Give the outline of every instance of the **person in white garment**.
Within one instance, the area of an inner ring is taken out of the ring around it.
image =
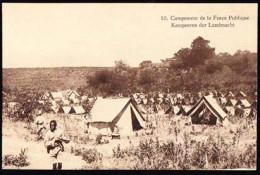
[[[43,136],[46,129],[46,123],[45,119],[42,115],[42,113],[40,110],[37,114],[37,116],[35,120],[35,123],[37,127],[37,136],[38,136],[37,140],[39,140],[43,139]]]
[[[61,170],[62,168],[62,163],[60,159],[59,160],[60,154],[60,153],[64,151],[63,141],[65,143],[69,143],[70,141],[63,136],[61,131],[57,129],[57,122],[54,120],[53,119],[50,123],[50,130],[46,133],[44,141],[45,146],[47,149],[47,153],[51,155],[50,156],[53,162],[53,170]]]

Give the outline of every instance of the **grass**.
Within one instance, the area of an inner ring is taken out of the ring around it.
[[[70,115],[44,114],[47,122],[53,119],[58,121],[58,128],[62,130],[66,136],[70,137],[72,143],[71,147],[65,145],[65,152],[72,156],[79,156],[85,162],[81,169],[145,169],[149,170],[158,169],[182,170],[205,169],[213,170],[214,169],[235,169],[239,168],[256,169],[256,121],[248,118],[237,119],[231,120],[227,126],[188,125],[185,125],[185,119],[174,116],[170,118],[165,115],[149,115],[149,120],[153,123],[157,123],[157,127],[138,131],[133,136],[123,137],[119,140],[109,140],[109,144],[96,144],[95,136],[88,135],[83,132],[82,120],[82,116]],[[33,125],[26,124],[21,122],[10,122],[6,117],[3,121],[3,126],[14,124],[14,130],[18,132],[17,136],[21,137],[26,142],[28,142],[28,137],[33,138],[35,134]],[[3,161],[6,165],[18,167],[27,164],[24,162],[32,162],[35,160],[27,160],[22,163],[10,163],[23,159],[13,155],[7,155]],[[20,132],[21,127],[29,132]],[[36,139],[29,139],[29,142],[36,142]],[[73,139],[75,135],[78,139]]]

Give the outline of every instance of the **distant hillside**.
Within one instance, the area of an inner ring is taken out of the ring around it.
[[[3,88],[9,88],[14,89],[16,88],[20,90],[36,90],[39,92],[49,90],[54,91],[59,90],[72,89],[76,89],[87,85],[87,81],[86,76],[92,76],[96,71],[108,69],[109,70],[114,69],[111,67],[64,67],[60,68],[2,68]]]

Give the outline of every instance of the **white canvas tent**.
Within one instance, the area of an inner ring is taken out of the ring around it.
[[[180,115],[187,116],[187,112],[193,107],[190,105],[182,105],[179,107],[179,110],[176,114],[176,115]]]
[[[180,109],[178,106],[174,106],[172,105],[166,110],[165,114],[171,114],[169,113],[176,114],[180,111]]]
[[[225,106],[223,110],[228,114],[232,116],[236,115],[235,114],[235,108],[232,106]]]
[[[243,91],[239,91],[237,95],[237,97],[240,97],[245,98],[247,96]]]
[[[225,105],[227,103],[227,99],[224,97],[219,97],[218,100],[221,105]]]
[[[245,99],[239,99],[236,104],[237,105],[239,105],[243,108],[250,108],[251,104]]]
[[[113,131],[116,125],[117,126],[119,130],[120,135],[129,135],[133,134],[133,131],[139,130],[145,127],[145,120],[133,102],[130,98],[122,98],[118,99],[97,99],[90,113],[92,119],[91,122],[91,128],[96,128],[91,131],[98,134],[99,131],[103,129],[108,128],[113,132]]]
[[[235,106],[237,104],[237,100],[235,99],[228,99],[225,105],[226,106]]]
[[[82,106],[73,106],[74,109],[76,114],[82,114],[86,113],[86,112]]]
[[[217,103],[215,99],[210,96],[205,96],[191,108],[192,109],[187,112],[188,117],[190,117],[193,124],[205,124],[214,125],[220,122],[221,124],[227,116],[227,115],[221,108]]]
[[[75,111],[73,107],[67,106],[63,106],[62,108],[62,112],[66,114],[71,114],[75,113]]]

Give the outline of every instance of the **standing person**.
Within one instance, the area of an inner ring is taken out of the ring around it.
[[[35,120],[35,124],[37,125],[37,136],[38,136],[37,140],[43,139],[43,134],[44,130],[46,130],[45,122],[45,118],[42,116],[42,112],[40,110],[37,114],[37,116]]]
[[[62,143],[65,142],[65,143],[69,143],[69,140],[66,140],[63,136],[60,130],[57,129],[57,124],[56,120],[52,120],[50,123],[50,130],[46,133],[44,143],[47,149],[47,153],[51,155],[50,156],[53,162],[53,170],[61,170],[62,168],[62,163],[60,159],[59,161],[59,154],[64,151],[64,147]]]
[[[89,116],[85,115],[84,118],[85,119],[84,122],[84,133],[85,133],[89,134],[90,132],[90,123],[91,121]]]

